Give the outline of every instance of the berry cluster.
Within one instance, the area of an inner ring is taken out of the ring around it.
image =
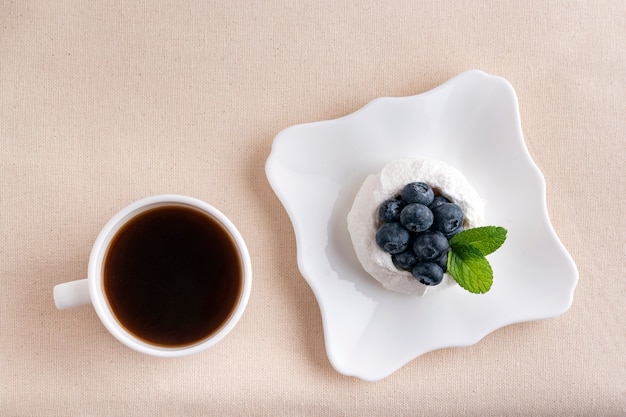
[[[414,182],[406,185],[398,196],[386,200],[379,206],[378,215],[381,224],[376,233],[376,243],[384,251],[391,255],[393,263],[398,269],[410,271],[419,282],[426,285],[436,285],[440,283],[446,270],[449,247],[449,239],[457,233],[463,230],[463,212],[459,206],[451,202],[442,195],[436,194],[430,185],[422,182]]]

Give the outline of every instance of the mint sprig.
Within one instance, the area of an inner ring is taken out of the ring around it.
[[[493,270],[485,256],[497,250],[506,240],[507,231],[504,227],[484,226],[465,230],[453,236],[449,241],[450,251],[448,255],[447,268],[448,272],[461,287],[472,293],[481,294],[489,291],[493,282]]]

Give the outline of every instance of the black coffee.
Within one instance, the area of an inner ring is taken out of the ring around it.
[[[185,346],[198,342],[216,333],[232,314],[242,291],[243,269],[238,249],[229,233],[221,224],[205,213],[191,207],[175,205],[151,209],[139,215],[124,226],[112,240],[105,257],[103,275],[104,290],[112,311],[121,325],[138,337],[151,344],[169,347]]]

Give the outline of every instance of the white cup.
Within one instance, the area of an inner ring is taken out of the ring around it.
[[[99,234],[94,244],[89,259],[88,278],[59,284],[54,287],[53,296],[56,307],[60,309],[92,304],[103,324],[114,337],[127,346],[145,354],[162,357],[179,357],[199,352],[212,346],[225,337],[235,326],[245,310],[251,290],[251,263],[249,253],[245,243],[239,232],[230,220],[222,213],[211,205],[191,197],[170,194],[148,197],[131,204],[120,211],[107,223]],[[242,280],[241,290],[230,315],[220,328],[209,336],[194,344],[182,346],[163,346],[149,343],[134,335],[119,322],[111,308],[103,288],[103,267],[108,247],[118,231],[132,219],[150,209],[171,205],[186,206],[200,210],[219,222],[230,235],[238,251],[241,264]]]

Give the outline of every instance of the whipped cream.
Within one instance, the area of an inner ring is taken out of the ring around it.
[[[464,229],[483,226],[485,201],[481,198],[461,172],[442,162],[434,160],[398,159],[389,163],[377,174],[368,176],[357,193],[347,219],[348,228],[357,257],[364,269],[387,289],[408,294],[423,295],[432,293],[458,284],[446,273],[441,284],[434,286],[426,286],[413,277],[410,272],[399,270],[393,263],[390,255],[379,248],[375,241],[376,230],[379,226],[378,208],[381,203],[390,198],[398,195],[406,184],[419,181],[429,184],[437,194],[441,194],[454,203],[460,206],[464,214]]]

